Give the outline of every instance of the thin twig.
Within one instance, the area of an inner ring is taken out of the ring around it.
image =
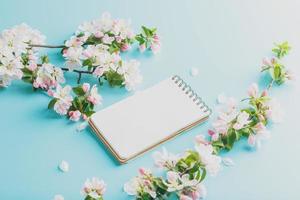
[[[49,48],[65,48],[65,45],[48,45],[34,44],[29,44],[30,47],[34,47]]]
[[[274,81],[273,79],[268,86],[267,89],[268,90],[270,90],[273,85]]]

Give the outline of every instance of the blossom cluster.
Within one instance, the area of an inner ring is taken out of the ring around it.
[[[30,44],[45,44],[45,36],[41,34],[38,30],[33,29],[26,24],[22,24],[13,27],[13,28],[2,31],[0,38],[0,86],[5,87],[9,86],[13,80],[22,79],[23,77],[24,70],[30,69],[35,70],[37,67],[38,57],[36,48],[31,48]]]
[[[142,33],[136,36],[130,25],[129,21],[122,19],[112,19],[109,13],[104,13],[100,19],[85,22],[79,26],[77,31],[75,33],[69,40],[65,41],[65,46],[62,51],[63,56],[66,60],[66,66],[71,70],[82,68],[87,68],[101,83],[101,79],[105,80],[112,86],[125,86],[127,90],[135,89],[136,85],[140,83],[142,79],[138,68],[139,64],[137,61],[133,60],[127,61],[123,61],[119,53],[130,50],[132,45],[137,38],[141,46],[144,46],[144,51],[151,43],[151,50],[156,53],[159,49],[160,45],[159,39],[156,33],[156,29],[151,30],[143,26],[143,31],[147,33],[147,37],[142,37],[145,39],[141,39]]]
[[[202,134],[196,137],[195,150],[188,150],[182,155],[175,155],[170,153],[165,149],[161,152],[155,152],[153,155],[155,166],[161,169],[165,170],[166,176],[165,178],[161,177],[154,177],[149,170],[141,169],[139,171],[139,176],[135,177],[124,185],[124,191],[129,195],[134,195],[138,199],[164,199],[172,194],[176,194],[177,197],[182,200],[197,200],[206,196],[206,189],[202,182],[204,179],[207,173],[214,176],[220,171],[221,165],[221,158],[213,153],[213,147],[210,142],[205,139]]]
[[[223,149],[231,150],[233,146],[236,141],[243,137],[248,138],[249,145],[254,146],[260,147],[262,141],[270,138],[270,132],[267,128],[268,123],[271,121],[275,123],[281,121],[281,115],[280,106],[276,100],[272,100],[268,95],[267,90],[263,90],[260,94],[257,83],[253,83],[248,89],[248,93],[249,97],[243,100],[248,102],[247,106],[240,108],[237,102],[234,98],[229,98],[224,96],[220,96],[218,100],[220,104],[218,108],[217,115],[218,115],[212,124],[213,129],[208,131],[208,132],[211,137],[212,144],[216,153]]]
[[[83,199],[88,200],[103,200],[103,194],[105,193],[106,189],[106,185],[104,181],[99,179],[95,177],[91,178],[93,179],[87,179],[84,184],[81,192],[84,196],[85,198]]]
[[[271,85],[274,82],[279,85],[283,83],[287,80],[291,80],[294,78],[293,73],[285,68],[285,66],[279,61],[286,55],[287,55],[291,48],[288,43],[289,42],[284,42],[280,44],[276,44],[276,45],[272,50],[273,54],[275,55],[270,58],[264,58],[262,62],[263,63],[262,68],[262,72],[264,71],[268,71],[272,79]]]
[[[102,97],[99,95],[97,86],[95,84],[91,87],[89,83],[84,83],[76,87],[71,88],[71,86],[67,85],[63,87],[61,85],[57,85],[56,90],[49,90],[48,93],[52,98],[48,105],[48,109],[54,109],[55,112],[61,115],[67,115],[68,118],[73,121],[77,121],[81,119],[86,120],[95,112],[94,109],[95,106],[101,103]],[[71,94],[72,90],[75,95],[75,97]]]
[[[283,81],[278,82],[273,78],[271,83],[268,88],[260,92],[257,84],[253,83],[248,89],[248,97],[242,100],[243,103],[247,102],[247,105],[239,105],[236,99],[223,95],[219,95],[218,99],[217,116],[212,125],[212,129],[208,131],[209,139],[205,139],[204,135],[198,135],[196,138],[195,150],[188,150],[182,155],[175,155],[166,151],[164,148],[162,152],[155,152],[153,156],[156,167],[164,169],[166,177],[155,177],[148,171],[141,169],[138,175],[124,185],[124,191],[129,195],[134,195],[136,200],[166,199],[174,193],[181,200],[197,200],[206,196],[206,189],[202,182],[207,173],[213,176],[217,175],[221,167],[221,163],[227,166],[233,165],[233,161],[228,158],[222,158],[218,155],[221,150],[231,150],[235,142],[239,141],[241,137],[246,137],[250,146],[260,147],[263,140],[270,138],[270,132],[267,128],[270,122],[274,123],[282,121],[282,114],[279,103],[268,95],[268,93],[272,86],[273,81],[280,85]],[[287,43],[283,43],[276,46],[273,50],[278,60],[288,53],[289,47]]]
[[[283,64],[280,64],[280,60],[287,54],[291,48],[287,42],[280,43],[282,44],[277,44],[272,50],[275,55],[271,59],[263,58],[263,71],[268,70],[272,80],[268,88],[260,92],[257,84],[253,83],[248,90],[248,98],[244,99],[248,104],[245,106],[239,106],[237,100],[220,95],[218,101],[220,104],[217,110],[217,116],[215,120],[212,124],[213,129],[208,131],[208,132],[211,137],[212,144],[216,153],[223,149],[229,150],[233,148],[234,143],[244,137],[248,138],[248,142],[250,146],[260,147],[262,142],[270,138],[270,132],[267,128],[270,122],[277,123],[282,120],[282,112],[280,108],[280,104],[274,99],[267,95],[274,82],[279,85],[283,83],[288,79],[292,80],[292,74],[287,70]]]

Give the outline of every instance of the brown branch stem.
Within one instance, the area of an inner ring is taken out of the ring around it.
[[[78,73],[77,85],[78,84],[79,84],[81,80],[82,76],[82,74],[94,74],[92,73],[96,70],[95,69],[94,67],[92,71],[73,70],[69,70],[68,68],[60,67],[60,69],[64,71],[68,71]],[[38,64],[38,66],[42,66],[42,64]]]
[[[66,46],[64,45],[48,45],[34,44],[29,44],[30,47],[34,47],[47,48],[63,48]]]

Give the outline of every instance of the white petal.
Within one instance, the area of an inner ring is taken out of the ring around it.
[[[59,166],[59,169],[63,172],[68,172],[69,170],[69,163],[63,160],[63,162],[62,160]]]
[[[64,200],[64,197],[62,195],[58,194],[56,195],[55,195],[53,200]]]
[[[194,67],[190,69],[190,75],[194,77],[197,76],[198,76],[199,72],[199,69]]]
[[[83,131],[87,126],[87,124],[88,123],[84,122],[80,124],[76,127],[76,131],[79,132]]]
[[[227,98],[224,93],[222,93],[218,95],[217,99],[217,103],[221,104],[226,102]]]
[[[225,166],[230,167],[235,165],[234,161],[230,158],[226,157],[224,158],[222,158],[222,162]]]

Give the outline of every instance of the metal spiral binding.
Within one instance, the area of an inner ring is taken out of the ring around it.
[[[172,79],[175,83],[176,84],[180,87],[185,94],[189,96],[189,98],[193,100],[200,108],[201,109],[205,112],[209,112],[210,115],[211,113],[211,109],[204,103],[199,95],[194,92],[190,86],[177,75],[174,75],[172,78]]]

